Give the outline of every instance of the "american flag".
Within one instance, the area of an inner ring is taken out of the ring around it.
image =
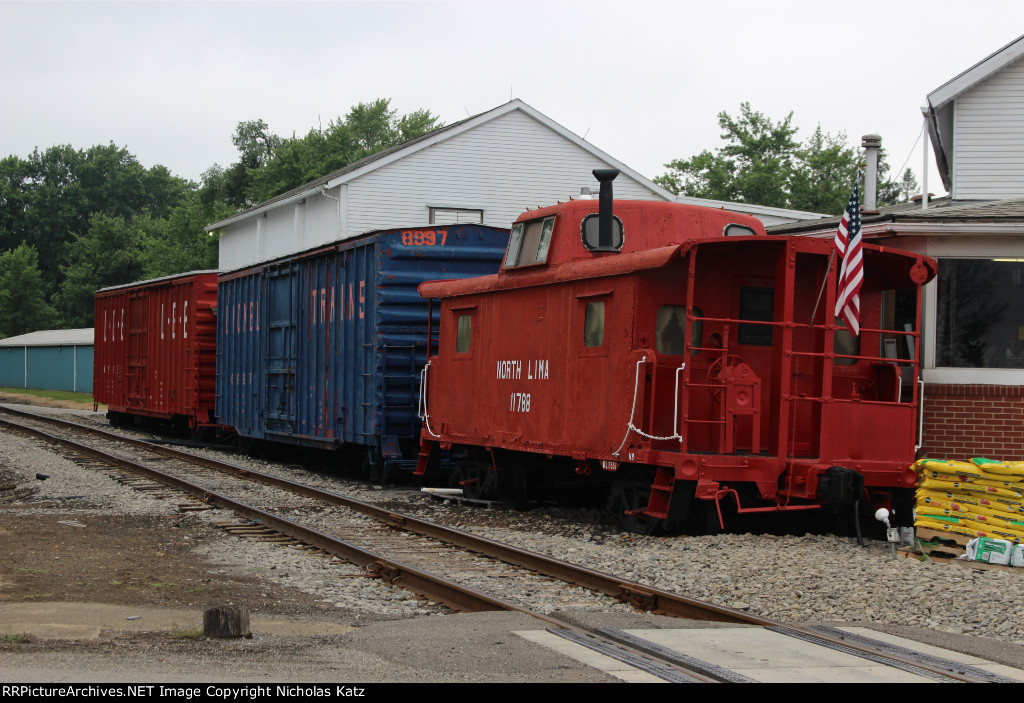
[[[845,322],[848,330],[855,336],[859,334],[859,318],[860,308],[859,293],[863,279],[863,271],[861,231],[861,219],[859,197],[859,188],[856,184],[839,226],[835,239],[835,246],[842,260],[839,281],[835,315],[842,318]]]

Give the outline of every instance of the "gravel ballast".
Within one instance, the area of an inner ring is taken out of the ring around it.
[[[946,633],[983,637],[1024,646],[1024,570],[984,570],[892,557],[889,543],[869,540],[863,548],[852,538],[810,534],[783,536],[744,534],[692,537],[647,537],[621,532],[596,512],[545,506],[524,512],[501,509],[477,509],[410,490],[390,490],[350,481],[339,484],[325,475],[238,456],[229,460],[263,471],[286,473],[296,481],[329,483],[339,492],[464,529],[493,540],[506,542],[670,591],[785,622],[841,622],[879,627],[908,626]],[[437,614],[444,610],[423,601],[411,600],[400,590],[367,578],[338,578],[339,570],[352,569],[290,549],[235,539],[229,555],[221,545],[198,545],[195,557],[221,561],[217,568],[248,570],[278,584],[302,590],[347,611],[364,610],[389,618],[411,618]],[[29,483],[37,472],[49,474],[48,480],[35,482],[31,501],[58,500],[61,512],[115,511],[124,514],[167,514],[167,502],[144,497],[97,472],[85,470],[26,439],[2,433],[0,443],[0,484],[16,475]],[[225,519],[210,512],[187,515],[186,520]],[[15,507],[0,503],[0,513]]]

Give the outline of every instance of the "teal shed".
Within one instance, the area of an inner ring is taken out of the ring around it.
[[[92,393],[94,328],[64,330],[43,330],[0,340],[0,387],[27,389],[54,390]]]

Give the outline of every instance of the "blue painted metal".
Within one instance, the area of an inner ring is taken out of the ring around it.
[[[419,373],[427,358],[428,303],[418,296],[417,286],[425,280],[462,278],[496,273],[506,250],[509,231],[480,225],[453,225],[382,231],[221,275],[218,296],[216,413],[221,424],[234,427],[242,437],[333,449],[345,443],[366,446],[372,458],[399,459],[416,457],[420,424],[417,412]],[[435,308],[432,332],[436,341],[440,311]]]

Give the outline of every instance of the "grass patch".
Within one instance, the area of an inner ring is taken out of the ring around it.
[[[18,388],[0,387],[0,392],[37,398],[44,398],[53,400],[78,402],[85,403],[94,403],[93,395],[89,393],[52,390],[43,390]]]
[[[22,599],[31,600],[45,598],[49,598],[53,596],[53,593],[36,593],[38,594],[25,595]]]
[[[0,642],[4,643],[25,644],[30,643],[31,639],[29,635],[23,633],[19,634],[9,634],[5,633],[0,635]]]
[[[170,635],[172,639],[185,639],[196,640],[203,636],[203,630],[202,625],[190,628],[173,630]]]
[[[150,584],[150,587],[156,589],[169,588],[177,586],[177,584],[170,582],[155,582]]]

